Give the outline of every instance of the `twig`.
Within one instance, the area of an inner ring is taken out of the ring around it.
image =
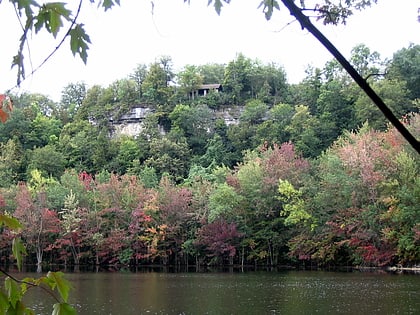
[[[280,29],[281,30],[274,31],[275,33],[279,33],[283,31],[285,29],[291,25],[295,22],[297,22],[297,20],[295,19],[289,22]]]
[[[66,33],[63,37],[59,43],[36,68],[32,70],[29,76],[33,76],[35,72],[36,72],[54,55],[62,45],[67,37],[68,37],[73,27],[76,23],[78,17],[80,13],[83,0],[80,0],[76,14],[71,24]],[[17,84],[13,87],[8,90],[8,92],[20,86],[21,83],[26,80],[27,77],[23,77],[23,78],[20,82],[20,79]],[[24,29],[24,36],[26,40],[26,38],[27,30]],[[24,44],[25,40],[21,43]]]
[[[365,80],[366,80],[373,76],[385,76],[387,75],[386,71],[385,73],[371,73],[367,75],[364,79]]]
[[[0,269],[0,273],[1,273],[8,277],[17,283],[29,285],[31,287],[37,287],[43,290],[50,295],[53,299],[59,303],[61,303],[60,299],[50,290],[49,289],[37,284],[19,279],[13,276],[1,268]]]

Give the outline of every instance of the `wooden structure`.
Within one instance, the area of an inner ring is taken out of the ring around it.
[[[210,91],[218,92],[222,90],[222,85],[220,84],[203,84],[197,89],[191,92],[190,93],[190,97],[191,99],[195,99],[195,97],[202,96],[206,96]]]

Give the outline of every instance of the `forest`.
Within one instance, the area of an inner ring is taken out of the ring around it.
[[[25,262],[29,264],[102,265],[266,265],[365,266],[412,266],[420,263],[420,198],[419,155],[391,125],[335,60],[328,61],[323,68],[308,67],[305,79],[297,84],[290,84],[281,65],[253,60],[239,53],[235,59],[226,64],[188,65],[175,74],[170,56],[159,56],[154,63],[137,65],[131,74],[104,87],[98,85],[89,87],[82,82],[71,83],[63,89],[61,100],[56,102],[41,94],[10,95],[14,107],[7,121],[0,124],[0,212],[15,216],[24,226],[18,233],[26,245]],[[420,138],[420,45],[411,45],[396,52],[391,60],[382,60],[380,54],[361,44],[353,48],[349,60],[416,138]],[[145,119],[141,132],[135,136],[114,136],[113,123],[139,104],[154,110]],[[2,264],[12,263],[10,243],[18,232],[2,227],[0,248]],[[213,114],[231,106],[242,107],[238,123],[228,124]],[[196,97],[190,96],[203,84],[221,84],[223,90]]]

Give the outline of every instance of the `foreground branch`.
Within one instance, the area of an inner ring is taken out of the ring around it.
[[[2,268],[0,268],[0,273],[3,274],[8,277],[15,282],[21,284],[25,284],[29,286],[30,287],[35,287],[39,288],[45,292],[53,298],[56,302],[60,303],[60,301],[58,297],[50,290],[46,288],[39,284],[36,284],[36,283],[23,280],[21,280],[13,276]]]
[[[300,8],[296,6],[293,0],[282,0],[283,4],[288,8],[291,14],[298,20],[302,27],[307,29],[337,60],[361,88],[370,98],[392,124],[410,144],[420,155],[420,143],[408,130],[402,123],[392,112],[383,101],[375,92],[366,81],[354,68],[347,60],[329,40],[314,26],[308,17],[303,14]]]

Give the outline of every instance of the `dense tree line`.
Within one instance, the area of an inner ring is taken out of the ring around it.
[[[81,82],[70,84],[63,90],[61,102],[57,103],[40,94],[23,94],[14,97],[14,111],[10,119],[0,126],[0,209],[17,217],[25,226],[21,233],[28,247],[28,262],[49,262],[79,264],[148,263],[182,264],[203,263],[272,264],[306,262],[321,264],[371,265],[412,264],[420,260],[420,233],[418,205],[420,200],[419,158],[357,87],[335,61],[330,61],[321,69],[309,68],[305,79],[299,84],[289,84],[282,66],[262,63],[240,54],[226,65],[210,64],[199,66],[189,65],[175,75],[170,57],[165,56],[150,65],[138,65],[127,78],[118,80],[107,87],[95,86],[89,88]],[[402,118],[412,133],[419,137],[418,94],[420,45],[412,45],[395,53],[391,61],[381,61],[379,54],[360,44],[353,49],[350,60],[398,116]],[[137,137],[111,137],[112,123],[137,104],[146,104],[155,111],[146,118],[143,129]],[[237,125],[227,125],[223,119],[214,119],[214,111],[235,105],[243,108]],[[223,91],[192,99],[189,94],[201,84],[222,83]],[[9,253],[7,242],[13,235],[3,229],[3,259],[7,260]]]

